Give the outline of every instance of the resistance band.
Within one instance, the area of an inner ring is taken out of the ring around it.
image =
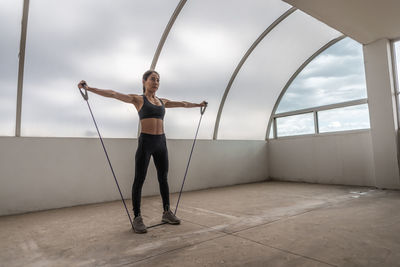
[[[132,220],[128,210],[124,199],[121,191],[111,163],[106,149],[102,138],[92,111],[88,100],[88,94],[86,88],[84,93],[82,90],[82,88],[78,88],[82,96],[86,102],[88,106],[91,115],[102,145],[107,159],[114,178],[123,203],[130,222],[132,227],[132,229],[134,229]],[[176,215],[184,185],[187,175],[188,170],[193,152],[201,122],[203,115],[205,112],[208,102],[207,104],[207,101],[205,106],[200,108],[200,114],[201,114],[197,128],[194,140],[192,146],[190,154],[186,168],[183,180],[178,199],[174,213]],[[167,224],[163,222],[163,223],[156,224],[148,227],[146,228],[150,228],[165,224]],[[83,84],[83,88],[84,87],[88,86],[85,84]]]
[[[201,114],[197,128],[194,140],[192,146],[190,154],[186,168],[182,184],[179,195],[178,199],[174,213],[176,215],[178,207],[183,189],[187,174],[191,159],[194,148],[197,138],[198,133],[203,115],[205,112],[205,111],[208,104],[207,101],[205,106],[200,108],[200,114]],[[162,222],[163,223],[156,224],[148,227],[146,228],[150,228],[166,224],[166,222]]]
[[[122,200],[124,206],[130,222],[132,227],[132,229],[134,229],[132,220],[127,208],[126,204],[121,191],[116,177],[111,163],[106,149],[102,138],[100,133],[95,119],[88,101],[88,94],[86,89],[85,88],[85,93],[83,93],[81,88],[79,88],[81,94],[87,104],[94,123],[96,128],[102,145],[107,159],[113,175],[115,181]],[[84,84],[83,83],[83,87],[85,87],[88,85]]]

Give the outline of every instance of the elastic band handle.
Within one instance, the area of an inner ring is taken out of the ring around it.
[[[208,104],[208,102],[205,102],[206,105],[202,107],[200,107],[200,112],[202,116],[204,114]]]
[[[78,86],[78,88],[83,98],[87,101],[88,101],[88,94],[86,89],[85,88],[87,86],[86,83],[84,83],[82,84],[84,88],[79,88]],[[82,89],[86,90],[85,91],[85,93],[83,93]]]

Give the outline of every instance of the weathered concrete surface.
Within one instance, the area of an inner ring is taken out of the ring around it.
[[[381,190],[365,187],[337,186],[280,182],[266,182],[183,193],[177,215],[183,219],[180,226],[165,225],[150,229],[146,235],[133,234],[121,202],[115,202],[75,207],[21,215],[0,217],[0,266],[209,266],[399,266],[400,258],[400,191]],[[161,217],[161,197],[151,197],[142,199],[144,222],[148,225],[159,222]],[[171,195],[171,203],[176,203],[177,194]]]

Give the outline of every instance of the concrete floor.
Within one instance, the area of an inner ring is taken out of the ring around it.
[[[265,182],[184,193],[177,214],[183,221],[179,226],[165,225],[150,229],[146,235],[133,234],[121,201],[11,216],[0,217],[0,266],[248,266],[400,266],[400,191],[378,190],[374,188],[278,182]],[[158,223],[161,217],[161,202],[159,196],[143,198],[143,218],[147,225]],[[171,195],[171,203],[176,203],[177,194]]]

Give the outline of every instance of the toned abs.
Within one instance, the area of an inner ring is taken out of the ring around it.
[[[163,134],[164,132],[163,124],[163,120],[154,118],[147,118],[141,120],[141,132],[144,133],[156,135]]]

